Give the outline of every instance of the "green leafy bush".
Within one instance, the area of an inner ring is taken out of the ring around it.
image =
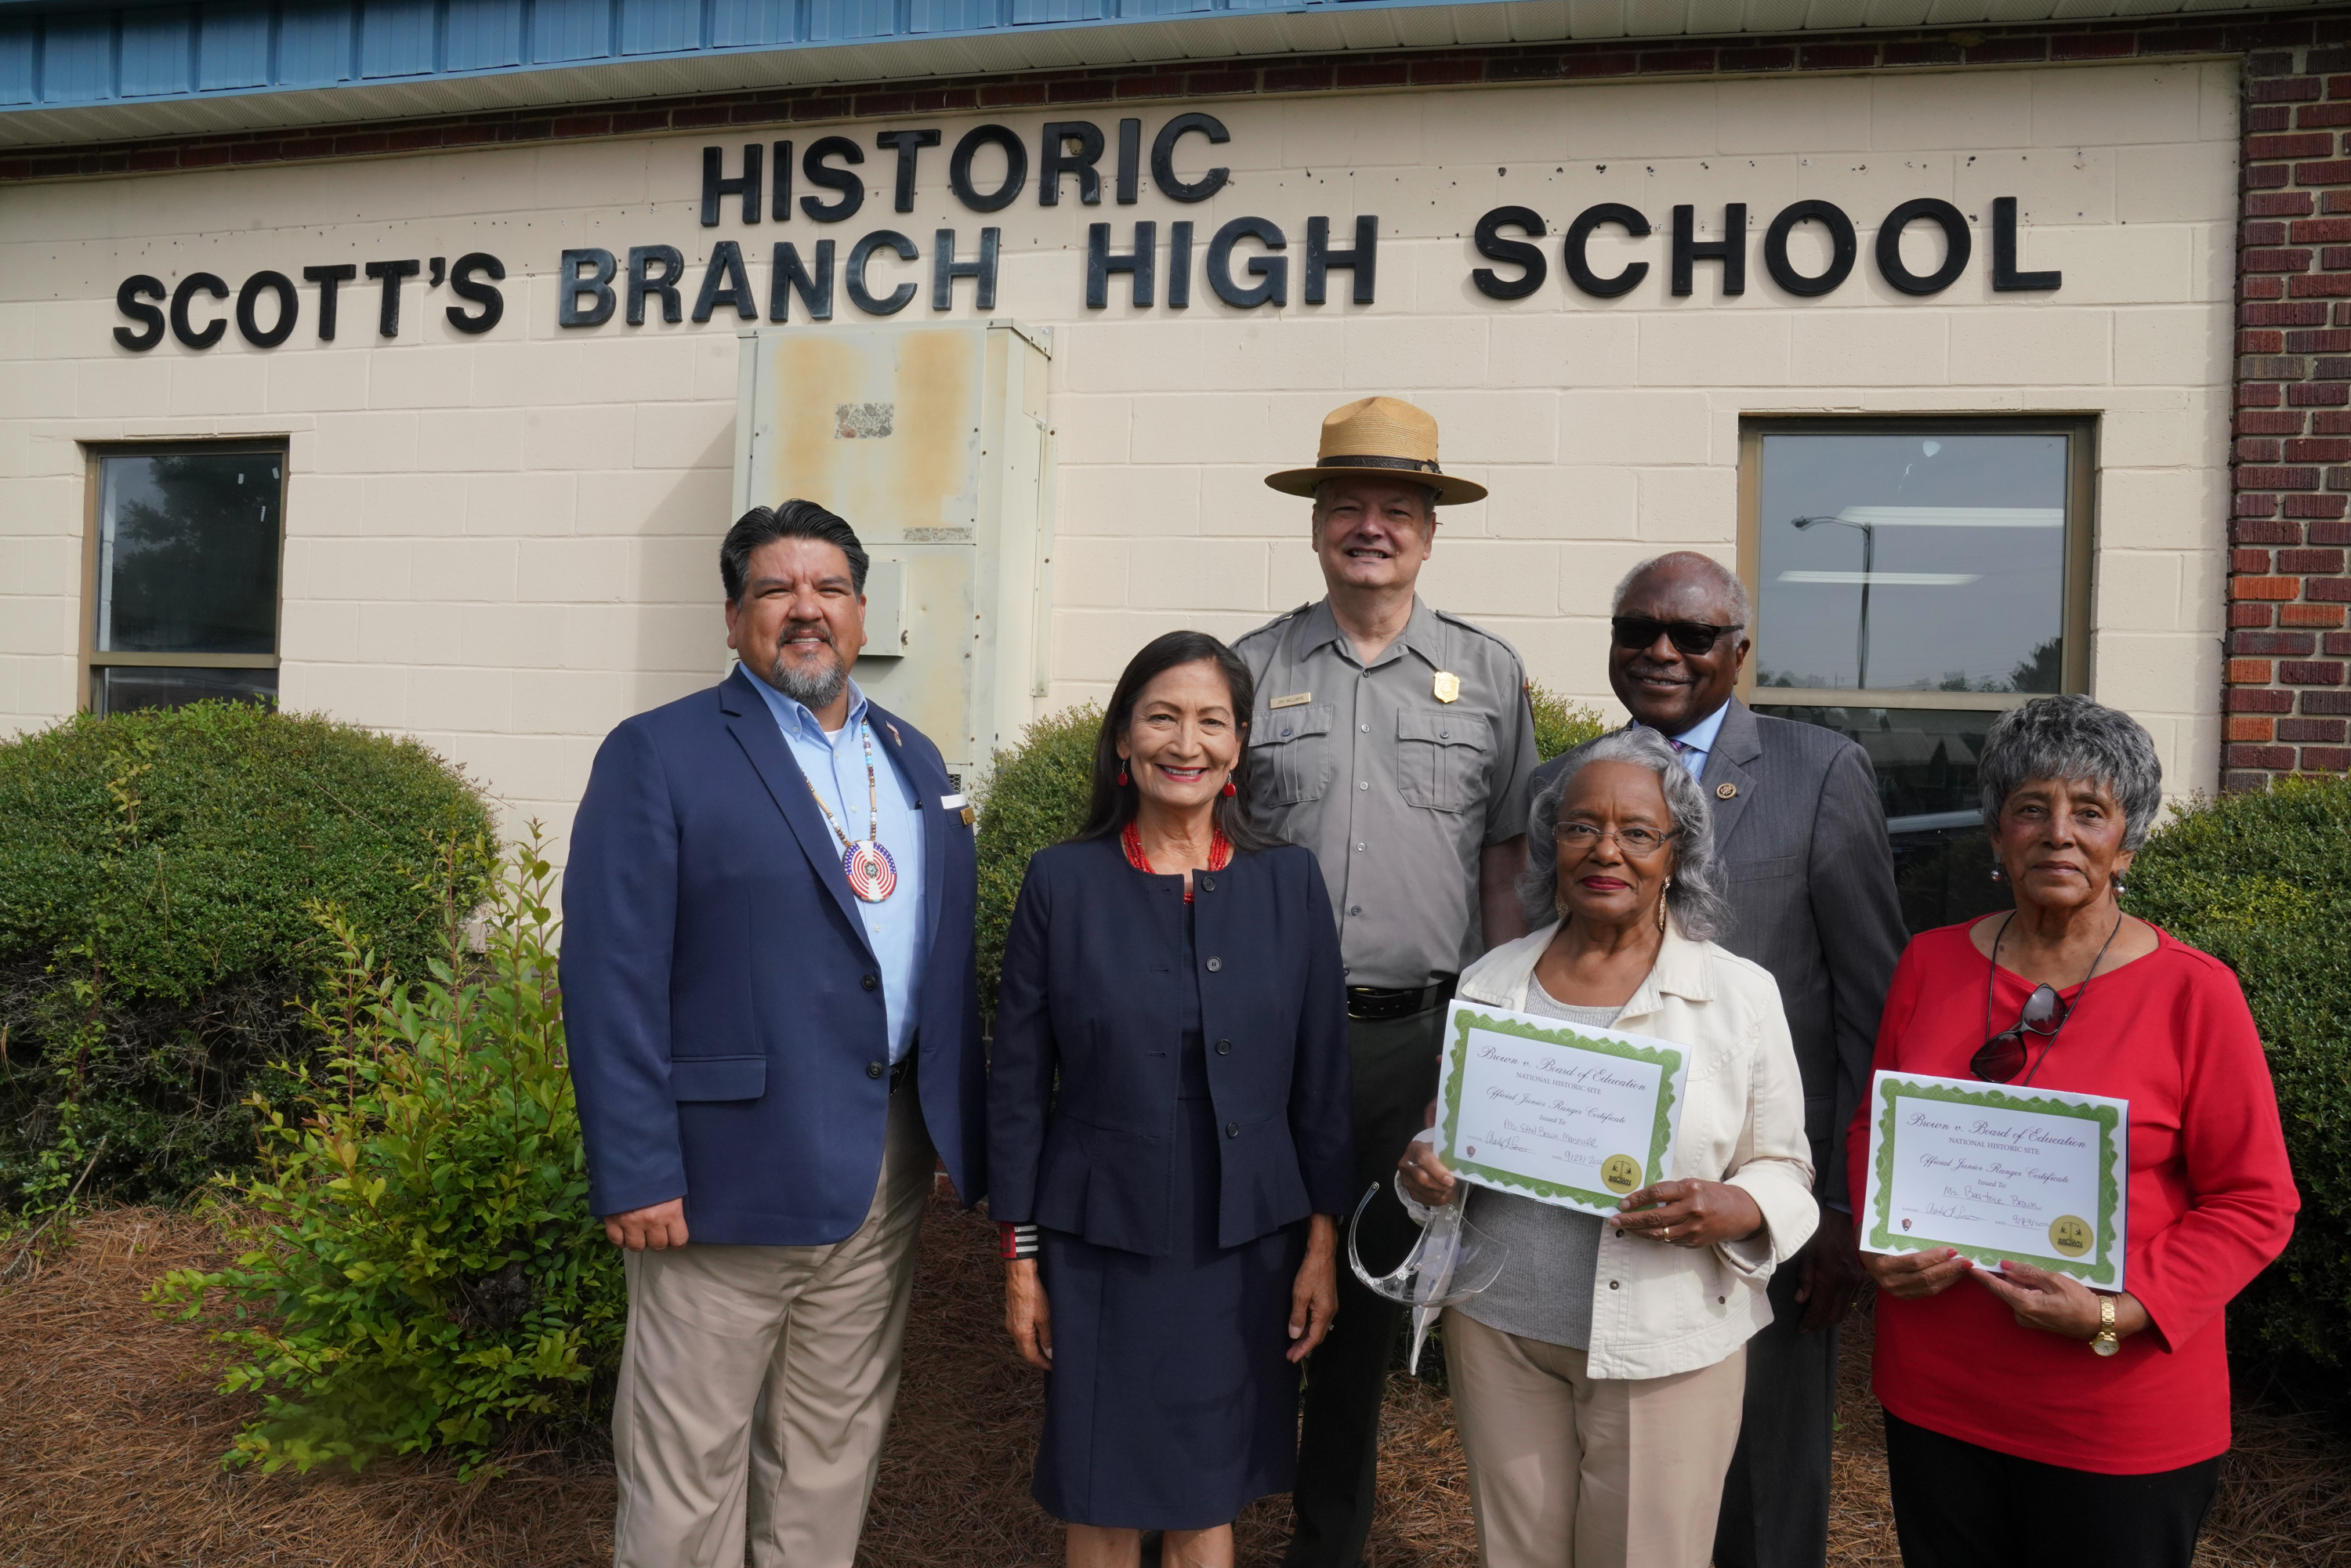
[[[564,1054],[549,889],[553,874],[535,840],[496,876],[484,956],[467,954],[462,915],[444,923],[428,980],[405,986],[392,977],[340,909],[313,905],[337,952],[331,995],[305,1011],[322,1045],[313,1061],[287,1065],[292,1091],[274,1103],[255,1099],[263,1124],[261,1168],[249,1177],[220,1177],[222,1221],[246,1249],[229,1269],[168,1274],[150,1293],[156,1307],[220,1323],[213,1338],[233,1353],[220,1389],[261,1393],[263,1414],[238,1437],[229,1460],[303,1470],[334,1460],[358,1468],[377,1453],[448,1452],[474,1468],[516,1424],[584,1417],[598,1375],[617,1357],[626,1312],[620,1260],[588,1209],[585,1153]],[[455,910],[455,890],[489,877],[493,859],[479,844],[445,840],[436,881]]]
[[[1082,825],[1092,787],[1093,756],[1102,714],[1090,702],[1037,720],[1024,730],[1019,746],[996,752],[981,793],[976,843],[977,862],[977,946],[981,1008],[985,1016],[994,1017],[1006,935],[1030,856],[1039,850],[1069,838]]]
[[[2304,1202],[2288,1250],[2244,1293],[2231,1318],[2237,1347],[2304,1359],[2340,1373],[2351,1370],[2351,779],[2283,779],[2272,790],[2199,800],[2154,834],[2128,876],[2127,908],[2231,965],[2243,987],[2268,1054],[2290,1155]]]
[[[240,1104],[267,1064],[302,1043],[293,1000],[306,994],[325,948],[305,904],[329,900],[375,937],[379,962],[399,975],[422,975],[435,950],[448,900],[470,911],[484,883],[426,887],[431,840],[490,834],[494,821],[481,794],[423,747],[319,718],[277,716],[249,705],[219,703],[73,720],[0,746],[0,1207],[36,1205],[65,1145],[105,1150],[90,1186],[127,1198],[172,1200],[196,1187],[218,1166],[251,1159],[254,1128]]]
[[[1529,682],[1527,693],[1534,719],[1538,754],[1545,761],[1599,735],[1606,727],[1600,711],[1587,705],[1573,704],[1539,683]]]

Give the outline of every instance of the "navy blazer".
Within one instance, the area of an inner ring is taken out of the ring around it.
[[[695,1242],[810,1246],[842,1240],[863,1223],[879,1179],[889,1101],[887,1019],[876,967],[834,839],[769,709],[739,666],[724,684],[624,721],[600,747],[576,820],[563,891],[565,930],[560,963],[569,1064],[588,1151],[592,1212],[606,1216],[684,1197]],[[927,956],[917,969],[917,1085],[929,1135],[966,1204],[984,1196],[986,1071],[977,1002],[974,929],[976,864],[972,829],[942,799],[954,791],[936,747],[905,721],[870,706],[872,733],[910,780],[924,825]]]
[[[1196,986],[1217,1124],[1219,1127],[1219,1245],[1236,1247],[1316,1213],[1345,1215],[1353,1200],[1352,1077],[1338,931],[1322,873],[1310,851],[1286,845],[1237,857],[1224,872],[1195,873],[1195,962],[1185,966],[1183,878],[1136,872],[1114,838],[1055,845],[1031,858],[1008,936],[989,1084],[990,1214],[1000,1221],[1032,1221],[1105,1247],[1156,1257],[1169,1253],[1172,1156],[1181,1078],[1182,989]]]

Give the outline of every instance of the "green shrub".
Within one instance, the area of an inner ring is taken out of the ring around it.
[[[76,718],[0,746],[0,1207],[37,1199],[30,1186],[52,1181],[61,1145],[106,1149],[90,1186],[127,1198],[172,1200],[198,1186],[217,1166],[251,1159],[254,1129],[240,1103],[267,1063],[299,1046],[298,1017],[287,1004],[306,993],[325,949],[305,904],[328,900],[376,938],[378,961],[399,975],[422,975],[437,945],[447,899],[470,911],[483,884],[425,887],[431,840],[490,834],[491,812],[479,793],[425,747],[316,717],[281,716],[239,703]]]
[[[2351,1370],[2351,779],[2284,779],[2271,790],[2199,800],[2153,836],[2128,875],[2127,908],[2232,967],[2244,989],[2266,1049],[2303,1206],[2287,1252],[2246,1291],[2231,1316],[2231,1337],[2239,1348],[2303,1358],[2338,1371]]]
[[[1573,704],[1538,683],[1530,682],[1526,689],[1534,719],[1538,754],[1545,761],[1599,735],[1606,727],[1600,711],[1584,704]]]
[[[1082,825],[1091,791],[1094,752],[1102,710],[1090,702],[1040,719],[1026,727],[1017,747],[996,752],[981,791],[976,845],[977,860],[977,946],[981,1006],[984,1016],[994,1017],[1006,934],[1030,856],[1039,850],[1069,838]]]
[[[271,1470],[340,1461],[358,1469],[375,1454],[446,1451],[474,1468],[516,1424],[584,1417],[597,1376],[617,1357],[626,1311],[620,1258],[588,1209],[585,1154],[564,1054],[549,889],[553,873],[533,840],[496,879],[485,956],[465,952],[462,917],[446,923],[428,981],[404,986],[390,977],[341,910],[313,905],[337,952],[331,995],[305,1010],[322,1044],[312,1061],[287,1064],[291,1093],[254,1106],[263,1118],[262,1164],[256,1175],[219,1178],[224,1223],[246,1249],[229,1269],[168,1274],[150,1293],[156,1307],[220,1322],[213,1339],[233,1352],[221,1391],[259,1391],[264,1407],[227,1456]],[[492,869],[485,850],[447,840],[437,878],[444,891],[474,885]]]

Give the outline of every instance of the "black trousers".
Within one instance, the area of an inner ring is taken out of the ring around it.
[[[1334,1328],[1307,1362],[1300,1457],[1293,1497],[1297,1523],[1285,1560],[1286,1568],[1358,1568],[1372,1523],[1375,1494],[1379,1419],[1396,1336],[1406,1309],[1363,1288],[1343,1259],[1339,1273],[1339,1306]],[[1382,1274],[1402,1260],[1420,1233],[1394,1195],[1393,1176],[1406,1144],[1426,1124],[1422,1116],[1436,1090],[1445,1009],[1440,1007],[1400,1020],[1351,1020],[1357,1195],[1375,1185],[1379,1190],[1356,1235],[1358,1249],[1367,1268]]]
[[[2076,1568],[2190,1568],[2199,1533],[2217,1490],[2220,1458],[2167,1471],[2136,1475],[2111,1475],[2064,1468],[2001,1453],[1903,1421],[1889,1412],[1885,1416],[1892,1500],[1905,1568],[2004,1568],[2045,1555]]]
[[[1831,1478],[1831,1456],[1838,1360],[1837,1330],[1806,1331],[1799,1326],[1805,1306],[1795,1298],[1802,1282],[1802,1266],[1796,1260],[1775,1271],[1767,1290],[1774,1322],[1749,1341],[1741,1434],[1726,1479],[1713,1556],[1716,1568],[1821,1568],[1825,1561]]]

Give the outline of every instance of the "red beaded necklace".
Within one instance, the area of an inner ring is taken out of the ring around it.
[[[1132,821],[1123,830],[1121,837],[1122,847],[1131,866],[1145,874],[1155,874],[1144,853],[1137,823]],[[1222,871],[1230,863],[1232,853],[1231,844],[1220,828],[1213,825],[1207,868],[1211,871]],[[1193,890],[1187,882],[1184,899],[1189,904],[1193,899]]]

